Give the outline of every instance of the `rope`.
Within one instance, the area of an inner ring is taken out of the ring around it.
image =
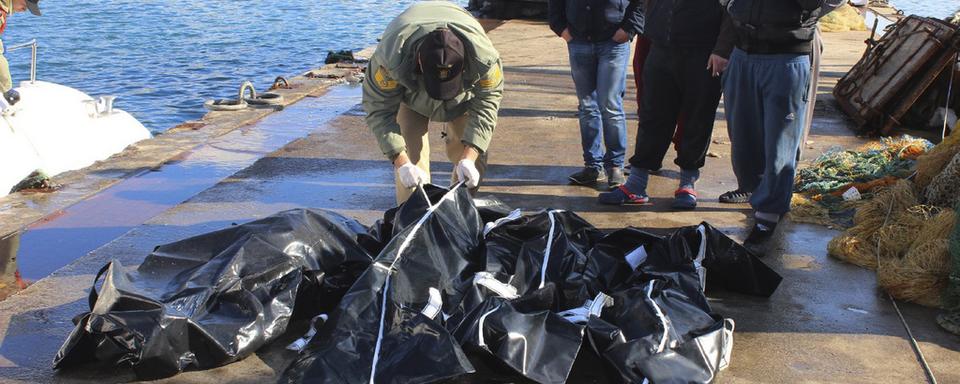
[[[894,298],[888,294],[888,295],[899,318],[910,339],[911,345],[925,373],[928,383],[933,384],[937,384],[937,381],[922,352],[910,328],[902,314]]]
[[[948,113],[952,94],[954,79],[956,72],[956,63],[960,61],[960,53],[958,53],[954,64],[949,67],[950,73],[950,79],[946,96],[944,119],[942,130],[941,141],[947,136],[948,121]]]
[[[937,384],[937,381],[930,367],[923,354],[921,349],[908,324],[901,312],[894,297],[888,293],[887,295],[893,306],[906,332],[913,350],[922,369],[923,369],[929,384]],[[881,248],[880,243],[880,239],[878,236],[877,243],[877,252],[876,250],[877,265],[878,273],[880,266],[880,254]],[[886,226],[891,215],[893,207],[893,201],[891,201],[884,220],[883,226]]]

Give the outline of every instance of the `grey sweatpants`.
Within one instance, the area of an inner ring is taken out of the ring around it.
[[[732,164],[741,190],[753,193],[750,203],[756,212],[780,215],[789,212],[796,170],[796,159],[802,137],[810,76],[810,59],[808,54],[749,54],[736,48],[731,56],[723,81],[725,111],[732,148]]]

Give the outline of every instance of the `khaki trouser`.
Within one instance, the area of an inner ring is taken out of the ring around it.
[[[406,106],[402,103],[398,110],[397,119],[406,147],[406,151],[410,161],[423,170],[426,174],[430,176],[430,152],[428,132],[429,119]],[[465,147],[461,140],[466,124],[466,115],[444,124],[446,152],[448,159],[455,166],[461,158]],[[415,188],[407,188],[402,185],[398,175],[395,170],[396,199],[398,204],[405,202],[415,190]],[[451,185],[456,183],[455,171],[451,176]]]
[[[9,68],[8,60],[4,57],[5,50],[2,41],[0,41],[0,92],[5,92],[13,88],[13,84]]]
[[[0,285],[6,284],[8,286],[12,286],[16,284],[17,258],[19,250],[20,238],[20,234],[15,234],[10,237],[4,239],[0,239]]]

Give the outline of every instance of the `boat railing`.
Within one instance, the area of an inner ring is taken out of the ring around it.
[[[7,47],[5,51],[15,51],[20,49],[31,48],[31,55],[30,78],[30,82],[31,84],[35,83],[36,79],[37,59],[37,50],[38,44],[36,39],[33,39],[28,42]]]

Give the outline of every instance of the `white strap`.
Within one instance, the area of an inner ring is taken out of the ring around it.
[[[484,339],[484,335],[483,331],[484,327],[484,323],[487,317],[501,308],[502,304],[498,304],[495,308],[483,314],[480,318],[478,322],[478,346],[483,347],[487,346]]]
[[[309,330],[304,336],[294,341],[285,348],[288,350],[301,352],[317,334],[317,330],[322,323],[328,321],[328,316],[325,314],[321,314],[314,317],[311,321]]]
[[[478,272],[475,276],[473,281],[475,285],[482,286],[490,290],[502,298],[513,299],[519,297],[516,287],[501,282],[494,277],[494,275],[488,272]]]
[[[542,289],[545,285],[547,277],[546,277],[551,254],[551,251],[554,240],[554,236],[556,225],[555,213],[564,212],[560,210],[553,210],[548,212],[548,216],[550,221],[550,226],[546,246],[544,252],[544,256],[541,268],[541,281],[538,289]]]
[[[443,303],[441,294],[439,290],[432,287],[428,289],[429,295],[428,303],[421,312],[425,316],[433,320],[441,311]]]
[[[589,299],[586,304],[583,306],[578,307],[561,312],[558,313],[559,316],[571,323],[578,324],[582,325],[587,323],[589,318],[589,311],[587,307],[592,303]]]
[[[511,211],[509,215],[505,217],[499,219],[493,222],[486,223],[483,232],[483,236],[486,237],[491,231],[500,226],[509,222],[515,221],[522,217],[522,213],[520,209],[516,209]]]
[[[645,262],[648,256],[646,251],[645,246],[640,246],[629,253],[625,256],[626,262],[630,265],[632,269],[636,269],[640,265]]]
[[[663,335],[657,347],[656,353],[660,353],[664,351],[667,341],[668,341],[669,325],[665,316],[656,302],[652,297],[652,293],[655,281],[650,281],[646,290],[646,300],[654,310],[657,317],[660,321],[663,331]]]
[[[523,356],[521,364],[522,364],[521,373],[526,376],[527,372],[527,367],[528,345],[527,340],[524,334],[513,332],[507,332],[507,339],[515,339],[523,341]]]
[[[706,248],[707,247],[706,242],[707,237],[706,233],[706,229],[704,225],[700,225],[697,230],[700,236],[700,240],[698,252],[696,259],[693,261],[698,275],[701,287],[701,292],[705,292],[706,282],[706,268],[702,266],[702,263],[705,258]]]
[[[734,339],[735,323],[734,319],[725,318],[722,336],[721,357],[719,367],[720,370],[724,370],[730,365]]]
[[[564,311],[558,313],[563,319],[575,324],[578,324],[582,325],[587,323],[590,317],[599,317],[602,313],[602,309],[612,304],[612,298],[601,292],[592,300],[586,300],[582,306]]]
[[[591,316],[600,317],[602,313],[603,308],[613,305],[613,298],[601,292],[590,302],[589,309],[589,313]]]
[[[697,229],[700,236],[699,246],[697,255],[695,259],[695,264],[699,265],[705,259],[706,247],[706,229],[704,225],[700,225]]]

